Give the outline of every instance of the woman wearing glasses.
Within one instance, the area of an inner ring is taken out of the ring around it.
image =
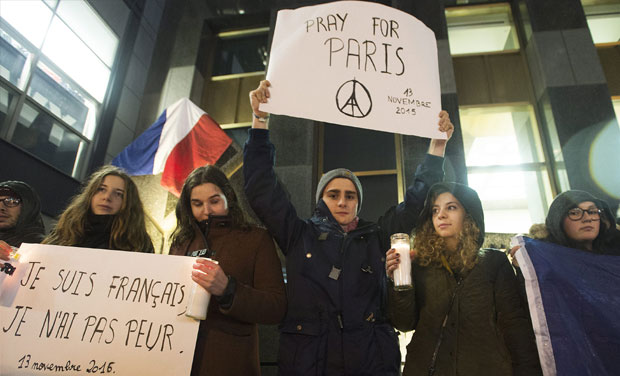
[[[544,226],[534,238],[554,243],[560,245],[593,253],[611,255],[620,255],[620,231],[616,228],[614,216],[608,204],[587,192],[578,190],[569,190],[558,195],[551,204]],[[514,256],[521,246],[516,246],[511,249],[512,263],[517,269],[519,265]],[[521,283],[523,283],[522,277],[518,271]]]
[[[614,216],[606,202],[597,198],[585,191],[569,190],[557,196],[551,204],[545,223],[548,233],[546,240],[564,246],[594,253],[620,255],[620,232],[616,229]]]

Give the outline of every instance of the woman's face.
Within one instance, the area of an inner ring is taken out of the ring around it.
[[[444,239],[447,246],[451,249],[455,248],[458,243],[458,237],[463,228],[464,219],[466,214],[465,210],[457,198],[449,192],[446,192],[441,194],[436,198],[432,208],[432,220],[434,228],[438,235]]]
[[[223,192],[217,185],[210,183],[204,183],[193,188],[190,195],[190,203],[193,215],[196,220],[200,222],[208,219],[212,215],[222,216],[228,214],[228,205],[227,200]]]
[[[114,215],[118,213],[122,206],[125,193],[125,182],[123,178],[115,175],[108,175],[103,180],[91,200],[91,211],[97,215]]]
[[[569,210],[563,221],[563,229],[568,238],[574,242],[580,244],[584,244],[591,246],[592,241],[598,236],[600,228],[600,215],[597,207],[595,203],[590,201],[586,201],[581,203],[575,208]]]

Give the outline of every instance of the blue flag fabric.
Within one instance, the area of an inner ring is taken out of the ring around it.
[[[620,375],[620,257],[595,254],[519,236],[514,239],[522,246],[516,256],[524,276],[528,302],[544,375],[595,376]]]

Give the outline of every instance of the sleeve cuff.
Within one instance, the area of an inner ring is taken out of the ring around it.
[[[219,304],[221,308],[225,310],[230,309],[233,303],[234,297],[236,290],[236,280],[233,276],[228,276],[228,283],[225,289],[223,294],[220,296],[215,296],[215,297]]]
[[[255,142],[264,143],[269,141],[269,129],[251,128],[248,131],[248,142]]]
[[[430,154],[427,153],[423,162],[423,164],[427,166],[432,169],[442,169],[443,171],[443,166],[445,158],[437,156]]]

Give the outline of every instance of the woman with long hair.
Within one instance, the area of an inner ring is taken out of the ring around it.
[[[286,297],[281,265],[272,240],[267,231],[248,224],[231,183],[223,172],[215,166],[204,166],[196,169],[187,177],[176,207],[177,227],[172,235],[171,255],[201,256],[209,259],[197,258],[191,278],[212,295],[207,312],[207,319],[200,324],[191,375],[260,375],[257,324],[278,324],[282,319],[286,309]]]
[[[401,331],[416,330],[408,347],[403,375],[536,375],[541,373],[532,329],[520,300],[517,280],[505,254],[496,250],[480,248],[484,240],[484,215],[479,197],[473,189],[459,183],[438,183],[433,186],[428,193],[415,235],[414,250],[411,256],[413,260],[413,290],[399,291],[389,288],[389,314],[394,326]],[[391,277],[400,262],[398,253],[391,249],[386,254],[387,275]]]
[[[109,165],[105,165],[92,174],[80,193],[75,196],[60,217],[55,227],[49,235],[43,240],[43,244],[50,244],[83,247],[153,253],[154,249],[150,238],[146,230],[144,209],[136,186],[129,176],[120,168]]]

